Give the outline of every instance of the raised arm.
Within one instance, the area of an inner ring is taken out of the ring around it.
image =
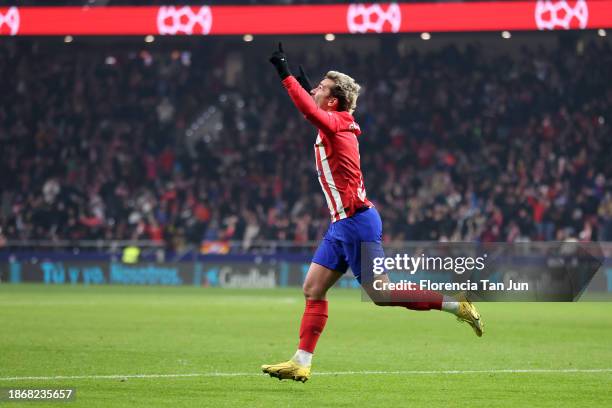
[[[337,119],[334,115],[319,108],[312,97],[304,87],[308,82],[307,78],[300,66],[300,76],[306,78],[304,85],[300,84],[296,78],[290,72],[286,56],[285,55],[281,43],[279,43],[278,50],[273,53],[269,60],[276,68],[282,82],[293,102],[300,112],[316,127],[326,132],[336,133],[338,125]]]
[[[309,121],[318,128],[327,132],[335,133],[337,130],[337,120],[334,115],[319,108],[310,94],[303,89],[294,76],[289,76],[282,81],[282,82],[293,102],[298,109],[305,117]]]

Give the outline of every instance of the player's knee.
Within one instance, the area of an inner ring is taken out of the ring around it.
[[[390,302],[388,301],[389,297],[389,295],[385,293],[383,293],[373,290],[370,288],[366,286],[362,286],[366,293],[373,303],[377,306],[389,306]]]
[[[322,286],[314,283],[305,282],[303,286],[303,291],[304,297],[308,300],[320,300],[325,298],[325,294],[326,292]]]

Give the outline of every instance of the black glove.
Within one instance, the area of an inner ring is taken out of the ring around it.
[[[282,81],[286,78],[291,75],[288,64],[286,56],[284,53],[281,41],[278,45],[278,50],[273,52],[269,60],[275,67]]]
[[[300,65],[299,68],[299,74],[296,78],[297,80],[304,89],[309,93],[313,88],[308,77],[304,71],[302,65]]]

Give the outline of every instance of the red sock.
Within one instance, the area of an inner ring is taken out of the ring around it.
[[[319,338],[325,326],[328,316],[328,304],[327,300],[306,300],[306,304],[305,309],[301,323],[299,337],[300,335],[299,349],[312,353],[313,353]]]
[[[443,298],[442,294],[436,292],[424,290],[393,290],[391,293],[391,301],[390,306],[401,306],[413,310],[425,311],[434,309],[441,310]]]

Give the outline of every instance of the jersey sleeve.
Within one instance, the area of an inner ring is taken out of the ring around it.
[[[339,121],[334,114],[323,110],[318,107],[311,96],[302,87],[297,80],[293,76],[289,76],[282,81],[282,82],[293,102],[298,109],[305,117],[310,122],[319,129],[327,133],[335,133],[338,131]]]

